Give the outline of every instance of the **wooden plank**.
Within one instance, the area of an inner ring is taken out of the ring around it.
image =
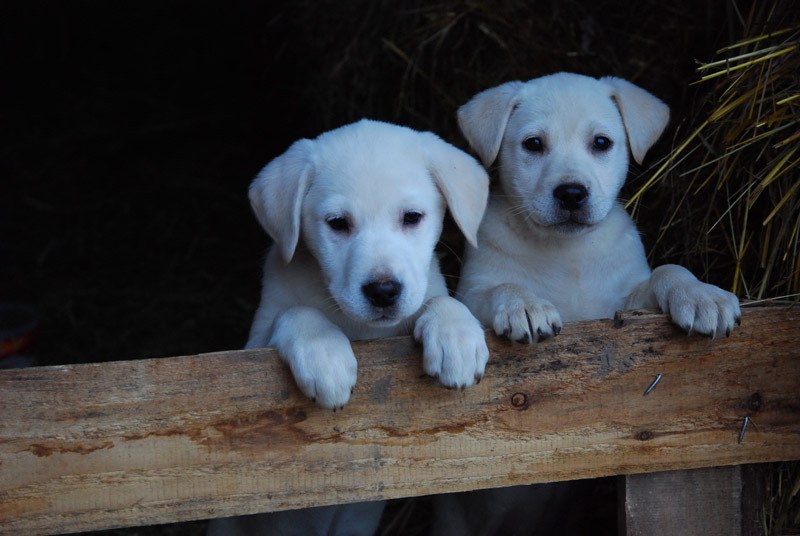
[[[628,536],[761,536],[765,533],[762,521],[762,508],[766,499],[765,478],[768,464],[747,464],[742,465],[626,475],[619,477],[620,489],[620,534]]]
[[[172,358],[0,371],[0,525],[4,534],[43,534],[186,520],[317,505],[581,478],[800,458],[800,308],[746,309],[742,323],[728,339],[713,341],[682,333],[663,316],[634,311],[616,319],[568,323],[559,336],[536,346],[519,345],[488,336],[492,356],[484,382],[462,392],[443,389],[435,380],[422,376],[420,351],[408,337],[355,343],[360,365],[358,383],[348,407],[336,413],[316,407],[294,388],[290,375],[271,349],[251,350]],[[745,415],[752,422],[742,442],[736,443]],[[642,394],[658,373],[664,376],[647,397]]]

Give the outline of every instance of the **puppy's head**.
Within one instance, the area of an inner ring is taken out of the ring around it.
[[[421,306],[425,297],[433,251],[440,234],[446,204],[467,239],[474,244],[488,194],[488,178],[484,170],[473,158],[431,134],[381,122],[363,120],[326,133],[313,140],[300,140],[262,170],[250,186],[250,201],[258,219],[273,239],[287,263],[291,260],[300,237],[318,262],[335,305],[353,319],[373,325],[392,325],[415,313]]]
[[[646,91],[622,79],[610,77],[597,79],[570,73],[559,73],[526,82],[512,82],[481,92],[459,109],[458,118],[462,132],[487,167],[499,158],[500,179],[504,194],[509,196],[511,204],[532,228],[546,232],[572,234],[584,232],[600,222],[607,216],[626,177],[628,166],[628,150],[639,163],[665,128],[669,117],[668,107]]]

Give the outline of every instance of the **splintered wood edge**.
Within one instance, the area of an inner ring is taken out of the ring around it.
[[[533,346],[504,341],[487,332],[491,356],[484,381],[463,391],[448,390],[422,373],[420,348],[408,337],[352,343],[359,362],[359,379],[348,406],[336,413],[316,406],[298,392],[287,369],[272,349],[244,350],[180,357],[0,371],[0,523],[5,534],[42,534],[160,523],[358,501],[403,497],[529,483],[800,458],[800,308],[744,309],[742,325],[721,341],[686,335],[664,316],[650,311],[626,311],[613,319],[568,323],[560,335]],[[738,442],[745,417],[752,423],[742,441]]]

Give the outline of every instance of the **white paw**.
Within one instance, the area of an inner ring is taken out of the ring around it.
[[[668,290],[665,297],[665,301],[659,300],[663,311],[671,316],[673,322],[689,333],[694,333],[713,338],[724,335],[729,336],[736,323],[741,323],[741,312],[737,297],[733,294],[710,284],[695,281],[687,284],[676,285]]]
[[[489,356],[489,352],[486,344],[484,332],[480,324],[464,305],[452,298],[440,295],[428,301],[425,310],[415,323],[414,338],[423,344],[423,367],[427,375],[437,377],[445,387],[463,389],[482,379]]]
[[[540,341],[559,334],[562,327],[560,315],[556,309],[549,301],[535,297],[521,288],[510,285],[504,285],[495,290],[493,297],[493,328],[497,335],[526,344]]]
[[[281,325],[279,320],[269,346],[275,346],[283,359],[289,366],[298,386],[304,394],[325,408],[340,409],[348,402],[357,378],[357,363],[349,340],[337,327],[329,323],[318,322],[302,325],[302,329],[287,329],[288,326]]]

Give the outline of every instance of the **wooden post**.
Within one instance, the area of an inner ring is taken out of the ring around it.
[[[616,319],[568,323],[559,336],[536,346],[519,345],[488,336],[492,355],[484,382],[462,392],[449,390],[422,374],[419,349],[408,337],[354,343],[359,363],[359,380],[348,407],[336,413],[318,407],[298,393],[286,368],[271,349],[225,352],[198,356],[0,371],[0,525],[4,534],[45,534],[206,518],[354,501],[421,495],[527,483],[783,460],[800,459],[800,308],[767,308],[746,310],[741,324],[728,339],[710,340],[684,334],[661,315],[633,311]],[[754,422],[741,443],[737,442],[744,417]],[[659,373],[663,378],[647,397],[642,394]]]
[[[624,530],[620,533],[629,536],[742,536],[742,483],[741,466],[722,467],[628,475],[624,476]]]
[[[765,478],[768,473],[766,464],[743,465],[628,475],[619,477],[621,505],[620,534],[627,536],[761,536],[765,533],[762,521],[762,508],[766,497]]]

